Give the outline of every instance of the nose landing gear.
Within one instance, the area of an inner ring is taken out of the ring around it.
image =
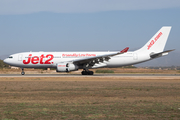
[[[24,68],[20,68],[22,69],[21,75],[25,75]]]

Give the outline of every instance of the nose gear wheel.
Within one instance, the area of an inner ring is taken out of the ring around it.
[[[22,69],[21,75],[25,75],[24,68],[20,68]]]

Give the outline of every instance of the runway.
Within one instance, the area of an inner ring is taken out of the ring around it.
[[[23,75],[19,74],[0,74],[0,77],[173,77],[180,78],[180,74],[99,74],[89,75],[73,74],[27,74]]]

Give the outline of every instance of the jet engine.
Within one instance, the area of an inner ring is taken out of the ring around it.
[[[67,72],[74,71],[78,70],[78,66],[74,64],[70,63],[64,63],[66,62],[62,63],[58,63],[57,66],[56,72]]]

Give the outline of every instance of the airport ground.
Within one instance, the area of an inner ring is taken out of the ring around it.
[[[97,69],[91,69],[95,74],[97,70],[109,70],[113,71],[114,74],[180,74],[180,70],[176,70],[162,69],[154,69],[138,68],[101,68]],[[56,70],[49,70],[37,69],[25,68],[25,73],[28,74],[81,74],[81,71],[83,70],[73,71],[75,72],[64,73],[66,72],[60,73],[62,72],[57,73]],[[21,69],[0,69],[0,74],[19,74],[21,73]]]
[[[33,119],[38,120],[55,120],[66,119],[71,120],[77,119],[81,120],[94,119],[102,120],[127,119],[135,119],[139,120],[150,119],[163,119],[167,120],[172,119],[180,119],[180,76],[145,76],[101,76],[103,75],[95,76],[83,76],[79,77],[73,75],[68,77],[64,76],[58,77],[40,77],[36,76],[32,77],[5,77],[7,76],[0,77],[0,119],[5,120],[18,120],[25,119],[29,120]],[[157,74],[165,74],[165,72]],[[169,72],[174,75],[174,72]]]

